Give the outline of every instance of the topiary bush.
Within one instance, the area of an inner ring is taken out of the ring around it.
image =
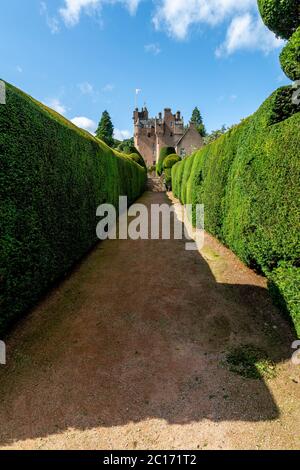
[[[66,119],[9,84],[6,84],[6,92],[7,104],[0,106],[0,217],[1,221],[0,232],[0,329],[1,333],[16,319],[36,303],[52,284],[67,272],[97,241],[96,232],[97,219],[96,210],[101,203],[110,203],[117,206],[119,195],[127,195],[130,204],[143,192],[146,179],[146,171],[132,159],[112,150],[105,144],[83,130],[79,129]]]
[[[181,161],[181,158],[176,154],[170,154],[164,161],[163,166],[164,170],[169,169],[171,169],[177,162]]]
[[[159,159],[157,165],[157,173],[160,177],[163,171],[163,165],[165,158],[172,154],[176,154],[175,148],[173,147],[163,147],[160,151]]]
[[[270,118],[273,114],[274,105],[279,91],[275,91],[263,104],[255,114],[231,129],[217,140],[201,149],[192,156],[176,164],[172,170],[173,193],[184,203],[193,204],[193,221],[195,222],[195,204],[205,204],[205,229],[217,237],[237,254],[246,264],[269,276],[284,262],[296,269],[300,262],[300,232],[299,228],[300,212],[298,201],[300,200],[300,161],[299,157],[300,139],[300,112],[296,113],[284,120],[271,125]]]
[[[278,36],[284,39],[289,39],[296,30],[300,24],[300,7],[299,0],[258,0],[259,11],[266,26]]]
[[[288,77],[292,80],[300,79],[300,4],[299,0],[258,0],[258,6],[264,23],[278,36],[290,40],[283,50],[280,57],[281,66]]]
[[[300,79],[300,26],[298,28],[289,40],[287,44],[283,49],[280,56],[280,60],[281,66],[287,76],[293,81]]]
[[[146,165],[144,160],[142,156],[141,155],[136,153],[133,153],[129,155],[129,158],[137,163],[141,166],[146,169]]]
[[[172,183],[171,170],[173,166],[177,163],[181,161],[181,158],[176,154],[172,154],[165,158],[163,164],[165,179],[165,184],[168,190],[171,191],[172,189]]]

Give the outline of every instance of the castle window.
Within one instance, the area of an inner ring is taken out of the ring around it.
[[[148,133],[148,138],[152,137],[151,136],[151,133]]]
[[[170,123],[171,128],[172,126],[173,128],[173,124],[174,124],[172,120]]]

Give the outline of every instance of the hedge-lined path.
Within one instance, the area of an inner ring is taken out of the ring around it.
[[[8,365],[0,370],[0,447],[23,449],[160,448],[299,448],[299,367],[291,363],[291,342],[295,339],[289,327],[272,304],[265,287],[265,280],[243,266],[233,254],[208,235],[202,254],[184,251],[184,241],[109,241],[99,244],[73,272],[71,276],[50,293],[32,313],[16,327],[8,340]],[[277,377],[269,380],[249,380],[230,372],[222,363],[226,353],[233,345],[253,343],[265,349],[277,364]],[[145,193],[139,202],[146,204],[168,202],[164,193]]]

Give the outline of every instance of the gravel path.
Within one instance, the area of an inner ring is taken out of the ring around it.
[[[0,368],[0,447],[18,449],[292,449],[300,447],[299,429],[300,367],[291,363],[291,344],[295,337],[289,326],[272,304],[263,279],[245,267],[231,252],[207,234],[202,253],[184,251],[184,241],[131,241],[119,240],[100,243],[74,270],[72,274],[49,294],[14,330],[8,338],[8,365]],[[227,352],[239,344],[252,344],[264,349],[276,364],[277,376],[272,379],[250,380],[229,371],[224,362]],[[147,204],[169,202],[165,194],[146,192],[139,202]]]

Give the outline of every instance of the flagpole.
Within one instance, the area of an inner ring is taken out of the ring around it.
[[[135,110],[138,106],[138,95],[141,91],[141,89],[137,88],[136,87],[135,94]]]

